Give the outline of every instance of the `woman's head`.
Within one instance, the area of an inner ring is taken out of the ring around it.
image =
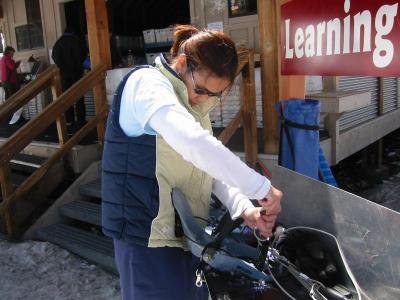
[[[4,50],[4,55],[13,55],[15,51],[15,50],[14,48],[10,46],[6,46]]]
[[[232,83],[236,75],[238,64],[238,56],[234,42],[225,34],[221,32],[208,30],[199,30],[192,26],[188,25],[181,25],[176,27],[174,35],[174,43],[170,52],[173,65],[177,66],[177,70],[188,87],[189,99],[193,104],[198,104],[207,100],[209,96],[218,96]]]

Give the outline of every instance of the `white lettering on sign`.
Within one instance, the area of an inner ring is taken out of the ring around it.
[[[316,25],[312,24],[307,25],[305,29],[301,27],[295,29],[294,39],[292,44],[293,48],[290,47],[291,30],[290,26],[291,20],[286,18],[285,23],[285,59],[301,58],[303,57],[310,58],[315,56],[332,55],[337,55],[353,53],[366,53],[372,51],[371,42],[373,37],[376,45],[373,51],[373,63],[378,68],[385,68],[392,62],[394,54],[394,46],[391,40],[384,37],[392,32],[394,25],[394,21],[398,11],[398,3],[391,5],[384,5],[379,8],[377,12],[373,24],[373,17],[370,11],[366,10],[356,13],[352,16],[350,13],[351,5],[351,0],[345,0],[344,7],[344,12],[348,15],[342,20],[339,18],[323,21]],[[374,26],[376,33],[375,37],[372,36],[372,26]],[[343,40],[340,39],[343,30]],[[351,41],[353,46],[351,50]]]

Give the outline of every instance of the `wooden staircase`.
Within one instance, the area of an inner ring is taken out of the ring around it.
[[[52,91],[52,102],[46,106],[40,114],[25,124],[8,138],[0,146],[0,182],[2,198],[0,202],[0,225],[8,240],[18,240],[24,233],[26,228],[21,224],[27,221],[28,212],[39,209],[40,203],[36,203],[35,198],[44,199],[43,195],[50,191],[54,187],[48,183],[63,174],[63,170],[56,172],[52,171],[60,162],[64,162],[75,146],[96,127],[99,144],[103,141],[106,117],[108,113],[105,91],[105,78],[106,64],[101,64],[95,67],[69,89],[61,94],[61,88],[59,71],[55,65],[49,67],[32,81],[13,95],[4,103],[0,107],[0,124],[5,122],[14,112],[22,107],[40,92],[50,87]],[[90,120],[76,132],[69,136],[65,120],[65,112],[89,90],[95,90],[95,106],[96,116]],[[39,135],[55,122],[58,136],[58,148],[44,159],[27,156],[24,151],[35,139]],[[24,178],[20,175],[30,169],[33,172]],[[21,161],[26,160],[22,168]],[[32,207],[26,210],[25,207]],[[38,192],[41,197],[37,196]],[[65,164],[61,164],[63,168]]]
[[[101,232],[101,188],[100,177],[88,183],[79,186],[80,199],[69,202],[59,207],[58,211],[60,218],[60,222],[42,228],[36,231],[36,235],[38,239],[56,244],[100,266],[106,270],[117,273],[114,261],[114,257],[113,242],[111,238],[104,236]]]
[[[24,201],[16,202],[14,209],[15,212],[14,219],[15,224],[22,228],[27,228],[35,217],[35,215],[40,214],[43,205],[50,199],[47,197],[53,193],[65,178],[65,171],[62,160],[51,166],[47,177],[40,180],[37,184],[25,198]],[[16,189],[33,173],[39,169],[45,162],[47,158],[39,156],[27,154],[19,153],[10,161],[10,177],[13,188]],[[2,201],[2,197],[0,195],[0,202]],[[3,232],[5,232],[3,227]]]

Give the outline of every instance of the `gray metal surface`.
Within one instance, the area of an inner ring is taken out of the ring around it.
[[[12,169],[12,170],[16,170],[29,173],[32,173],[38,169],[46,160],[46,158],[33,155],[23,154],[19,153],[10,161],[10,165]]]
[[[398,77],[397,80],[397,89],[398,93],[397,102],[397,107],[400,108],[400,77]]]
[[[347,262],[362,292],[362,299],[373,299],[396,300],[400,299],[400,244],[399,240],[400,214],[389,209],[352,194],[304,176],[281,167],[276,166],[271,170],[273,174],[272,183],[284,192],[282,203],[282,212],[278,221],[288,227],[307,226],[327,231],[337,238]]]
[[[385,77],[383,80],[384,84],[384,88],[383,92],[384,98],[384,102],[383,113],[387,113],[392,111],[398,108],[398,93],[397,78],[395,77]]]
[[[343,76],[339,77],[339,90],[347,91],[352,90],[367,91],[371,91],[371,104],[365,107],[348,112],[344,113],[340,119],[340,131],[346,130],[370,120],[378,116],[378,108],[379,86],[379,81],[377,77],[365,77]]]
[[[100,178],[95,179],[95,180],[85,184],[81,185],[79,189],[80,194],[84,196],[92,197],[96,198],[101,199],[101,178]]]
[[[95,263],[112,272],[117,274],[116,267],[114,261],[114,256],[113,243],[112,239],[104,236],[98,235],[63,224],[54,224],[42,229],[37,232],[37,237],[42,240],[48,241],[58,245],[90,261]]]
[[[95,110],[94,99],[94,95],[93,90],[90,90],[86,92],[84,96],[84,100],[86,116],[86,120],[88,121],[95,116]]]
[[[60,213],[65,216],[74,219],[99,226],[101,226],[101,204],[92,203],[87,201],[73,201],[63,205],[60,209]]]
[[[16,187],[22,184],[28,177],[28,175],[23,175],[12,173],[11,174],[11,181],[14,187]]]

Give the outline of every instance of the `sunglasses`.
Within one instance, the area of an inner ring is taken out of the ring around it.
[[[193,74],[193,70],[191,65],[189,62],[188,67],[191,77],[193,85],[194,92],[199,95],[206,95],[209,97],[216,97],[221,98],[223,93],[222,91],[217,93],[211,92],[208,90],[204,88],[199,88],[195,82]]]

